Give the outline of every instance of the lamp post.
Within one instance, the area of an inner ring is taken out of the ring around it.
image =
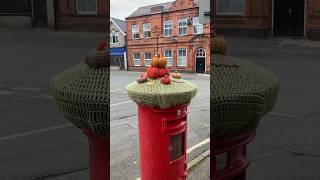
[[[158,43],[158,39],[159,37],[162,33],[162,29],[157,26],[156,26],[152,29],[152,33],[156,34],[156,50],[158,53],[158,45],[159,47]]]

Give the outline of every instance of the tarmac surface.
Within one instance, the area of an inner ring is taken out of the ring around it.
[[[280,91],[278,101],[273,111],[263,119],[257,131],[257,137],[249,146],[249,153],[252,163],[247,172],[247,179],[250,180],[315,180],[320,179],[320,120],[320,79],[320,44],[316,42],[312,42],[302,39],[291,40],[285,39],[270,39],[269,40],[248,38],[230,37],[228,38],[231,48],[231,54],[253,63],[260,65],[273,72],[280,78]]]

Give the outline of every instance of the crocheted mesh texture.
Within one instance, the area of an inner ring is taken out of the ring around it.
[[[91,68],[84,63],[80,63],[56,75],[51,82],[51,88],[55,99],[63,115],[74,124],[81,129],[88,129],[92,132],[100,136],[109,136],[109,116],[110,112],[109,99],[109,68]]]
[[[180,79],[176,79],[172,78],[171,84],[167,85],[161,84],[159,79],[154,80],[150,79],[144,83],[140,83],[134,82],[130,84],[126,87],[128,94],[131,99],[138,104],[143,105],[149,107],[157,107],[163,109],[185,104],[189,104],[192,98],[195,97],[197,90],[197,86],[194,84],[188,81]]]
[[[213,60],[211,64],[211,85],[210,92],[211,96],[210,100],[211,108],[210,106],[211,120],[211,138],[214,139],[230,136],[234,136],[254,130],[258,125],[262,117],[269,112],[273,108],[277,98],[279,87],[279,82],[276,76],[272,73],[260,67],[240,60],[234,57],[214,54],[211,59]]]

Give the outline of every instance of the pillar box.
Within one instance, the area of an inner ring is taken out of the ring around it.
[[[109,67],[106,50],[102,44],[95,50],[91,51],[83,62],[57,74],[51,81],[51,87],[53,95],[57,103],[59,108],[66,119],[70,120],[75,126],[83,130],[84,134],[87,136],[89,144],[89,162],[90,180],[109,180],[109,154],[110,150],[109,145],[109,116],[110,112],[109,99]]]
[[[227,44],[223,38],[215,38],[211,44],[213,54],[211,58],[211,67],[210,110],[211,114],[210,118],[211,126],[211,180],[246,180],[246,169],[250,163],[249,157],[247,155],[247,144],[251,142],[255,137],[255,131],[262,117],[272,110],[276,101],[279,89],[279,82],[276,76],[269,71],[256,65],[246,62],[226,54],[227,50]]]
[[[141,75],[136,82],[129,84],[126,88],[129,96],[138,106],[139,145],[140,149],[140,176],[141,180],[184,180],[187,176],[187,161],[186,157],[187,137],[187,119],[188,105],[193,97],[196,96],[197,86],[191,82],[181,79],[181,74],[176,72],[169,75],[169,70],[164,66],[159,66],[153,61],[162,60],[164,58],[155,56],[151,61],[152,67],[148,68],[147,73]]]

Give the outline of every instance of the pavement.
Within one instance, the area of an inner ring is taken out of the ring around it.
[[[319,81],[320,73],[320,46],[316,46],[317,42],[312,43],[312,46],[305,46],[306,40],[292,40],[296,45],[292,46],[286,45],[290,40],[286,39],[262,39],[231,37],[226,37],[230,44],[230,54],[264,67],[277,74],[280,80],[280,91],[278,101],[273,111],[264,118],[257,130],[257,137],[249,146],[248,154],[251,159],[252,163],[247,172],[247,179],[250,180],[315,180],[320,179],[320,120],[320,85]]]

